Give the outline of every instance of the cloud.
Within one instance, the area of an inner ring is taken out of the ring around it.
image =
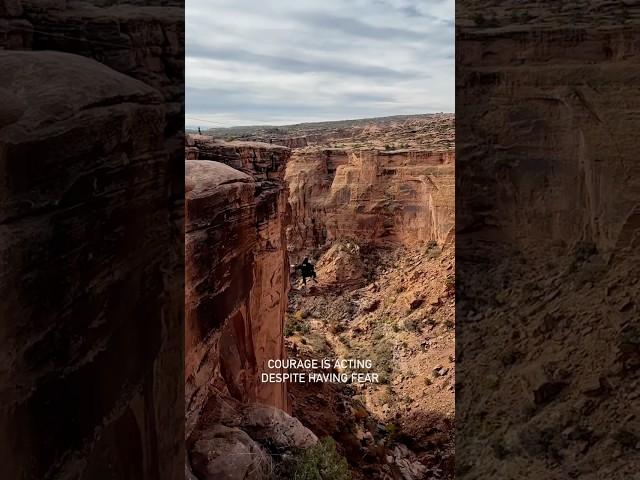
[[[208,47],[196,44],[187,48],[187,56],[191,58],[222,60],[233,62],[239,62],[262,66],[268,69],[292,73],[324,72],[348,75],[363,76],[375,76],[381,78],[398,78],[408,75],[421,75],[421,71],[402,71],[380,66],[361,64],[325,59],[317,59],[313,61],[273,55],[259,54],[242,49]]]
[[[453,0],[422,2],[414,0],[305,0],[189,0],[186,16],[187,30],[186,77],[187,125],[278,124],[454,110],[454,55]]]

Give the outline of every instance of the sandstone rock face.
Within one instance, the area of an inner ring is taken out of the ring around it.
[[[5,13],[0,8],[0,17],[7,16],[5,23],[0,22],[0,47],[5,49],[34,50],[53,50],[71,53],[94,59],[117,71],[137,79],[151,86],[160,93],[165,104],[165,143],[171,159],[181,171],[184,115],[184,2],[157,0],[102,0],[95,2],[56,0],[12,0],[5,3]],[[176,190],[182,191],[182,186],[175,186]]]
[[[289,148],[300,148],[308,146],[308,141],[306,136],[301,136],[299,137],[287,137],[279,139],[272,139],[269,143],[274,143],[285,146]]]
[[[186,217],[185,238],[186,280],[185,365],[186,427],[188,456],[195,477],[201,480],[216,479],[240,480],[269,478],[271,462],[267,452],[288,452],[313,445],[317,440],[314,434],[285,412],[289,408],[285,384],[261,383],[260,374],[267,369],[267,360],[285,358],[283,330],[289,285],[289,263],[285,245],[285,228],[287,216],[286,191],[283,179],[285,164],[290,154],[289,149],[255,142],[232,143],[216,142],[207,137],[186,138],[187,152],[199,160],[186,160]]]
[[[320,283],[335,285],[355,285],[362,281],[365,271],[365,266],[362,260],[359,247],[355,242],[343,241],[337,241],[322,255],[316,265],[317,278]]]
[[[444,242],[452,230],[454,223],[454,151],[435,152],[406,150],[396,151],[364,151],[356,153],[330,149],[328,150],[295,153],[288,164],[285,178],[289,187],[289,201],[292,212],[291,224],[287,232],[288,244],[293,257],[297,258],[312,249],[337,239],[348,238],[356,239],[362,244],[380,245],[389,244],[413,245],[432,240]]]
[[[461,45],[459,85],[465,107],[465,118],[459,129],[470,142],[460,154],[462,168],[484,177],[469,187],[468,202],[485,202],[485,218],[467,218],[468,212],[477,211],[459,204],[459,221],[467,228],[474,224],[498,228],[522,247],[531,245],[528,239],[545,237],[546,246],[553,241],[563,241],[570,245],[583,241],[592,241],[604,249],[627,245],[631,241],[628,234],[638,222],[636,191],[637,166],[631,136],[624,134],[640,107],[640,101],[619,86],[633,84],[640,74],[640,67],[623,62],[623,58],[638,56],[637,32],[631,29],[593,31],[559,27],[560,23],[546,25],[535,39],[526,28],[505,36],[491,30],[467,28],[460,38]],[[486,113],[483,104],[474,109],[474,97],[491,95],[501,107]],[[481,190],[481,181],[490,182],[500,188]],[[496,131],[495,125],[504,125],[496,139],[488,133]],[[605,161],[614,146],[616,162]],[[589,78],[589,82],[574,86],[574,79]],[[550,4],[543,10],[545,18],[554,7]],[[557,11],[558,19],[570,14]],[[625,192],[608,196],[607,192]]]
[[[4,179],[0,197],[0,257],[3,268],[0,276],[1,360],[0,449],[3,478],[44,479],[91,479],[100,478],[173,479],[183,473],[178,440],[181,436],[182,392],[171,372],[181,371],[181,339],[171,335],[182,323],[182,247],[172,233],[181,230],[175,219],[183,209],[171,203],[172,176],[164,141],[165,109],[157,90],[88,58],[63,53],[0,51],[0,83],[5,88],[0,106],[0,178]]]
[[[281,147],[274,150],[267,144],[245,144],[220,147],[219,157],[254,174],[250,175],[223,163],[206,160],[186,160],[186,315],[185,334],[187,418],[188,431],[194,427],[211,390],[243,402],[257,402],[284,409],[288,408],[284,384],[260,383],[259,373],[266,370],[266,360],[284,358],[283,325],[287,299],[289,267],[285,244],[286,196],[282,178],[289,150]]]
[[[271,179],[282,182],[284,169],[290,155],[290,150],[286,147],[259,142],[230,142],[220,141],[206,135],[188,135],[186,141],[187,148],[190,149],[189,154],[197,159],[214,161],[226,164],[238,170],[249,174],[260,180]]]

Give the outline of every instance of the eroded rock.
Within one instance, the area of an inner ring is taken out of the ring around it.
[[[237,428],[232,428],[221,425],[214,425],[198,433],[198,437],[194,440],[190,454],[192,467],[199,480],[262,480],[267,479],[271,469],[271,462],[269,457],[263,450],[258,443],[253,440],[243,431]]]

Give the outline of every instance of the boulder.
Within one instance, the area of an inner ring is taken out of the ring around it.
[[[242,428],[255,440],[276,450],[286,450],[304,448],[314,445],[318,440],[315,434],[308,429],[296,418],[279,409],[265,405],[255,405],[243,407],[242,414]]]
[[[227,427],[222,425],[216,425],[198,433],[191,449],[191,462],[194,472],[199,480],[262,480],[267,478],[271,469],[271,461],[269,457],[255,441],[240,429]]]

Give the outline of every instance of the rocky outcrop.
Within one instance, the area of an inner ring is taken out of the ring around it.
[[[187,414],[189,426],[197,420],[198,412],[211,389],[241,401],[263,403],[287,409],[285,385],[260,383],[259,373],[266,370],[266,360],[284,358],[282,331],[287,299],[289,265],[284,245],[284,228],[286,200],[282,184],[258,180],[225,164],[204,160],[186,161],[186,299],[185,345]]]
[[[300,136],[298,137],[288,137],[282,138],[270,139],[270,143],[273,143],[291,148],[302,148],[308,145],[307,136]]]
[[[245,479],[265,480],[272,477],[273,464],[279,462],[281,456],[290,454],[298,449],[310,447],[318,441],[317,437],[297,420],[278,408],[256,404],[241,404],[231,400],[220,410],[220,399],[216,399],[218,413],[217,417],[208,416],[206,422],[202,422],[188,440],[190,463],[198,480]]]
[[[286,193],[282,179],[290,151],[286,148],[257,143],[228,143],[212,141],[210,137],[190,137],[186,143],[197,146],[199,160],[186,160],[186,348],[187,401],[189,426],[195,425],[199,411],[213,389],[220,394],[244,402],[257,402],[287,410],[286,392],[283,384],[260,383],[259,373],[266,370],[266,360],[284,358],[283,322],[287,301],[289,266],[285,247]]]
[[[243,431],[239,429],[216,424],[201,434],[193,444],[191,456],[192,469],[200,480],[229,480],[233,479],[260,480],[267,478],[271,469],[271,460],[256,441]]]
[[[184,120],[184,2],[159,0],[102,0],[98,2],[55,0],[11,0],[5,3],[6,19],[0,19],[0,47],[7,49],[32,50],[53,50],[71,53],[94,59],[117,71],[150,85],[160,93],[165,106],[165,143],[172,162],[181,167]]]
[[[228,142],[217,140],[210,136],[202,135],[188,135],[186,141],[186,152],[187,158],[214,161],[226,164],[237,170],[244,172],[260,180],[272,179],[282,183],[285,165],[288,161],[291,151],[286,147],[260,142]]]
[[[0,192],[0,317],[2,321],[2,360],[0,368],[0,454],[3,478],[42,479],[173,479],[181,475],[182,389],[175,383],[182,364],[181,338],[172,334],[182,326],[182,247],[179,240],[181,205],[172,201],[172,173],[164,143],[165,109],[158,92],[143,83],[119,73],[91,59],[65,53],[0,51],[0,84],[4,89],[0,106],[0,168],[4,186]]]
[[[453,151],[432,152],[407,150],[350,152],[342,150],[329,149],[296,153],[287,165],[286,178],[289,188],[289,201],[292,212],[291,224],[287,233],[288,244],[293,257],[298,257],[315,248],[337,239],[349,238],[356,239],[362,244],[379,245],[390,244],[413,245],[433,240],[443,243],[452,231],[454,223],[454,155]]]
[[[366,269],[361,257],[360,248],[355,242],[345,241],[336,241],[331,246],[320,258],[315,267],[318,282],[330,285],[358,285],[364,278]]]
[[[201,480],[265,478],[272,467],[268,453],[289,451],[312,445],[317,441],[315,435],[286,413],[289,407],[285,383],[261,383],[260,373],[277,370],[267,368],[267,360],[285,358],[283,330],[289,285],[289,264],[285,244],[285,228],[287,216],[286,190],[283,179],[285,165],[290,153],[289,149],[255,142],[216,142],[207,137],[187,139],[187,150],[199,160],[186,160],[186,258],[185,325],[186,419],[188,456],[195,476]]]

